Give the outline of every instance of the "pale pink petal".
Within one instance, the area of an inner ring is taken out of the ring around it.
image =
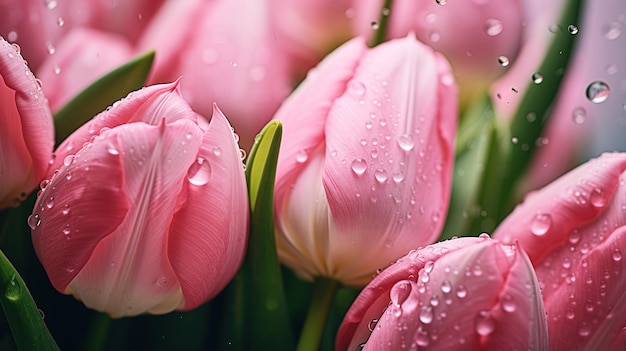
[[[130,60],[133,54],[133,50],[129,42],[120,36],[85,28],[76,28],[71,31],[60,41],[55,50],[55,54],[47,57],[38,69],[37,73],[43,84],[43,89],[49,101],[51,109],[56,111],[80,92],[105,74]]]
[[[212,120],[203,137],[196,164],[189,168],[188,180],[184,181],[183,190],[178,199],[180,210],[176,213],[169,229],[171,233],[168,242],[168,256],[181,285],[184,296],[184,305],[180,307],[185,310],[193,309],[217,294],[230,280],[241,264],[246,246],[248,227],[248,200],[245,180],[239,150],[228,122],[223,114],[215,107]]]

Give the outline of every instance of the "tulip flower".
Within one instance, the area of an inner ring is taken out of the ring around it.
[[[85,28],[76,28],[67,34],[57,46],[55,55],[48,56],[41,65],[37,72],[39,77],[43,82],[42,88],[48,98],[51,109],[56,111],[76,95],[86,88],[97,79],[131,59],[135,52],[129,43],[121,37],[104,32]]]
[[[399,38],[411,32],[415,33],[418,39],[444,54],[450,62],[460,86],[461,95],[467,98],[473,97],[499,76],[506,72],[506,68],[498,64],[498,57],[506,57],[513,61],[521,45],[523,16],[521,0],[489,1],[450,1],[418,0],[394,0],[390,9],[385,9],[388,19],[387,38]],[[373,36],[377,30],[384,1],[355,1],[354,6],[355,17],[353,23],[357,33]]]
[[[496,229],[494,237],[506,242],[518,242],[528,254],[536,270],[543,294],[549,327],[551,350],[610,350],[621,349],[626,341],[626,334],[623,328],[626,322],[626,261],[622,258],[626,251],[626,219],[625,215],[626,203],[626,153],[610,153],[589,161],[540,190],[530,194]]]
[[[232,124],[240,138],[240,146],[246,150],[250,148],[256,135],[271,118],[281,103],[288,95],[292,86],[287,55],[275,38],[272,14],[265,1],[225,0],[209,2],[201,0],[173,1],[166,3],[146,31],[138,45],[141,51],[153,50],[157,52],[152,74],[148,80],[150,84],[166,82],[184,76],[185,80],[181,88],[190,105],[201,114],[209,114],[214,100],[230,118]]]
[[[231,280],[243,259],[247,236],[248,205],[245,181],[238,148],[229,124],[223,114],[216,108],[209,126],[182,100],[177,83],[151,86],[133,93],[97,116],[66,139],[57,150],[57,168],[48,181],[43,182],[33,213],[29,218],[34,248],[54,287],[60,292],[73,295],[90,307],[115,317],[193,309],[214,296]]]
[[[432,243],[438,236],[445,218],[449,199],[457,109],[455,85],[447,61],[410,35],[405,38],[390,41],[371,49],[367,48],[363,38],[356,38],[344,44],[313,69],[299,87],[285,102],[274,117],[283,122],[284,136],[278,161],[275,190],[275,216],[278,253],[282,261],[303,277],[310,279],[317,276],[328,277],[348,285],[362,286],[369,281],[376,270],[389,264],[413,247]]]
[[[9,206],[17,206],[37,185],[45,176],[52,154],[54,143],[54,132],[51,112],[38,80],[34,76],[20,54],[19,47],[8,43],[0,36],[0,210]]]
[[[336,341],[336,350],[358,350],[360,345],[364,346],[363,350],[461,350],[547,350],[547,330],[543,304],[536,276],[527,255],[516,245],[504,245],[484,234],[477,238],[454,239],[411,251],[377,276],[365,287],[348,311],[339,329]]]
[[[0,1],[0,35],[4,36],[9,42],[16,42],[22,47],[24,56],[33,68],[37,68],[49,56],[54,56],[58,46],[64,37],[74,29],[80,27],[85,27],[110,32],[123,37],[131,42],[135,42],[146,26],[159,8],[166,1],[157,0],[109,1],[58,0],[22,0],[18,1]]]

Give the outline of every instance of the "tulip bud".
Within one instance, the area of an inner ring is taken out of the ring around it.
[[[336,350],[357,350],[361,344],[364,350],[397,350],[401,349],[418,350],[547,350],[547,333],[544,308],[535,274],[526,254],[515,245],[503,245],[484,234],[479,238],[463,238],[442,242],[411,252],[386,269],[365,287],[348,311],[339,329],[336,341]]]
[[[387,38],[399,38],[411,32],[415,33],[418,39],[444,54],[452,66],[463,96],[471,97],[485,88],[497,77],[503,74],[507,69],[498,64],[498,56],[514,59],[520,47],[522,36],[521,0],[479,1],[394,0],[390,9],[383,10],[388,19]],[[378,23],[384,1],[354,1],[355,22],[355,29],[359,33],[373,37],[378,28]]]
[[[9,44],[0,36],[0,209],[19,205],[44,177],[49,165],[54,144],[54,132],[51,113],[46,99],[41,89],[40,83],[33,75],[20,54],[18,46]]]
[[[304,278],[319,276],[330,277],[348,285],[364,286],[378,268],[385,267],[411,248],[431,243],[438,237],[448,206],[453,158],[453,142],[456,130],[457,95],[450,69],[445,59],[409,36],[368,49],[362,38],[353,39],[340,47],[309,73],[306,79],[281,107],[274,118],[283,122],[284,134],[278,162],[275,192],[275,210],[278,252],[281,260]]]
[[[506,242],[518,242],[528,254],[535,267],[544,297],[550,335],[550,350],[611,350],[623,347],[626,335],[623,328],[626,323],[626,260],[622,259],[626,251],[626,196],[626,153],[607,153],[582,165],[536,192],[530,194],[496,229],[494,237]]]
[[[248,206],[245,181],[238,148],[228,121],[216,107],[210,125],[196,115],[181,97],[177,83],[148,87],[133,93],[97,116],[66,139],[57,149],[57,159],[61,160],[49,181],[44,182],[33,212],[29,219],[34,247],[54,287],[60,292],[74,295],[89,307],[109,314],[115,317],[193,309],[217,294],[232,278],[242,261],[247,240]]]

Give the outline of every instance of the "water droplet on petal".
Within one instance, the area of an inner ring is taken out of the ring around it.
[[[614,40],[618,38],[621,34],[622,30],[621,25],[619,22],[613,22],[603,26],[603,29],[604,37],[609,40]]]
[[[351,167],[352,171],[357,175],[360,175],[364,174],[367,168],[367,164],[365,160],[361,158],[358,158],[352,161]]]
[[[452,285],[450,281],[448,280],[446,280],[442,282],[441,287],[441,291],[446,294],[451,292],[452,288]]]
[[[306,151],[304,150],[299,150],[296,154],[296,162],[299,163],[303,163],[307,161],[308,159],[308,155]]]
[[[572,24],[567,27],[569,33],[573,35],[574,35],[578,34],[579,30],[578,27]]]
[[[49,209],[52,209],[54,206],[54,197],[52,196],[50,196],[47,201],[46,203],[46,207]]]
[[[220,156],[222,152],[221,148],[220,148],[216,146],[216,147],[213,148],[213,155],[218,156]]]
[[[500,34],[503,30],[503,27],[502,22],[496,19],[488,19],[485,24],[485,31],[488,36],[496,36]]]
[[[390,294],[390,299],[392,303],[396,306],[400,306],[407,300],[410,295],[412,289],[410,281],[400,281],[395,284],[391,289]]]
[[[459,285],[457,288],[456,292],[456,296],[460,299],[462,299],[466,297],[468,292],[464,285]]]
[[[496,327],[495,322],[493,318],[488,311],[480,311],[475,320],[475,329],[476,333],[482,336],[487,336],[493,333]]]
[[[510,295],[506,295],[503,300],[501,304],[503,310],[510,313],[515,312],[517,306],[515,302],[511,296]]]
[[[69,204],[65,204],[63,207],[62,212],[63,215],[65,215],[69,214],[70,210],[70,206]]]
[[[59,27],[63,27],[65,23],[64,19],[62,17],[58,17],[57,20],[57,24]]]
[[[498,62],[502,67],[506,67],[509,66],[510,62],[509,58],[506,56],[502,55],[498,57]]]
[[[387,172],[384,169],[380,168],[375,171],[375,179],[380,183],[385,183],[388,178]]]
[[[447,3],[447,0],[436,0],[436,3],[443,6],[444,5]]]
[[[540,84],[542,83],[544,78],[542,77],[544,76],[539,73],[534,73],[531,78],[534,84]]]
[[[40,214],[32,214],[28,217],[27,222],[28,224],[31,229],[33,230],[41,224],[41,219],[39,215]]]
[[[378,319],[372,319],[368,324],[368,329],[370,332],[374,330],[378,322]]]
[[[414,147],[414,142],[410,135],[404,134],[399,136],[397,140],[398,144],[402,150],[407,151],[411,151]]]
[[[578,124],[582,124],[585,122],[586,116],[586,111],[584,108],[580,107],[579,107],[575,109],[574,109],[572,117],[573,117],[573,119],[574,123]]]
[[[191,166],[188,171],[187,177],[190,183],[197,186],[201,186],[207,184],[209,180],[211,173],[211,169],[208,161],[201,157],[198,157],[196,161]]]
[[[357,81],[351,80],[348,84],[348,90],[352,95],[357,97],[361,97],[365,95],[366,89],[364,84],[362,83]]]
[[[537,236],[541,236],[547,233],[550,229],[552,225],[552,218],[549,214],[545,214],[539,213],[533,219],[531,223],[530,229],[531,233]]]
[[[429,324],[432,322],[433,318],[433,310],[431,306],[427,305],[421,308],[419,315],[419,320],[424,324]]]
[[[593,206],[597,208],[601,208],[607,205],[608,201],[608,199],[605,193],[602,189],[596,188],[590,193],[590,202]]]
[[[44,3],[47,9],[51,10],[56,8],[58,4],[56,0],[44,0]]]
[[[619,249],[615,249],[612,254],[612,259],[617,262],[622,260],[622,254],[620,250]]]
[[[73,155],[69,155],[65,157],[63,162],[64,166],[69,167],[73,162],[75,158],[75,156]]]
[[[71,233],[71,229],[69,224],[65,225],[65,226],[63,230],[63,234],[65,235],[69,235]]]
[[[594,103],[601,103],[607,100],[609,96],[610,92],[610,87],[605,82],[601,81],[594,81],[588,86],[586,91],[586,95],[589,100]]]

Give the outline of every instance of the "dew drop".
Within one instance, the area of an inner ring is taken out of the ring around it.
[[[411,283],[408,281],[400,281],[395,284],[392,288],[390,292],[390,300],[394,305],[399,306],[403,304],[407,300],[410,295],[411,291]]]
[[[387,181],[388,177],[387,173],[384,169],[380,168],[375,171],[375,178],[379,183],[383,183]]]
[[[601,81],[593,81],[587,88],[586,92],[586,96],[591,102],[596,103],[601,103],[607,100],[609,96],[610,92],[610,87],[605,82]]]
[[[69,155],[65,157],[63,162],[64,166],[69,167],[73,162],[75,158],[75,155]]]
[[[352,95],[357,97],[361,97],[365,95],[366,89],[364,84],[360,82],[353,80],[349,82],[348,86],[348,90]]]
[[[545,214],[539,213],[533,219],[530,228],[531,233],[537,236],[541,236],[547,233],[550,229],[552,225],[552,218],[549,214]]]
[[[585,322],[582,322],[579,328],[578,333],[580,336],[585,337],[589,336],[591,333],[591,329],[589,325]]]
[[[28,224],[31,229],[33,230],[38,227],[41,223],[41,219],[39,215],[40,214],[32,214],[28,217],[27,222]]]
[[[188,171],[187,177],[190,183],[197,186],[201,186],[207,184],[209,180],[211,173],[211,169],[208,161],[201,157],[198,157],[196,161],[191,166]]]
[[[574,35],[578,34],[579,30],[580,29],[576,26],[572,24],[570,24],[567,28],[569,33],[573,35]]]
[[[613,40],[618,39],[622,32],[621,25],[619,22],[613,22],[604,26],[603,25],[603,29],[604,37],[609,40]]]
[[[611,256],[614,261],[618,262],[622,260],[622,254],[620,250],[619,249],[615,249],[612,254],[612,256]]]
[[[539,73],[534,73],[531,78],[534,84],[541,84],[543,82],[544,76]]]
[[[52,43],[46,43],[46,49],[49,55],[54,55],[56,51],[56,49]]]
[[[57,23],[58,27],[63,27],[65,23],[64,19],[62,17],[58,17],[57,19]]]
[[[39,185],[41,190],[44,191],[49,184],[50,182],[50,180],[45,179],[41,181]]]
[[[374,331],[375,328],[378,322],[378,319],[373,319],[369,321],[368,325],[368,329],[370,332]]]
[[[373,21],[372,20],[371,24],[370,24],[373,30],[378,30],[379,28],[379,24],[377,22]]]
[[[593,206],[597,208],[601,208],[607,205],[608,200],[607,197],[602,189],[596,188],[590,193],[590,202]]]
[[[441,289],[442,292],[448,294],[446,293],[450,293],[452,289],[452,285],[450,281],[448,280],[444,280],[446,281],[442,282]]]
[[[462,299],[466,297],[468,292],[464,285],[459,285],[457,288],[456,292],[456,296],[460,299]]]
[[[485,24],[485,31],[488,36],[496,36],[500,34],[503,30],[503,27],[502,22],[496,19],[487,19],[486,23]]]
[[[71,229],[69,224],[67,224],[63,229],[63,231],[62,231],[64,235],[69,235],[71,233]]]
[[[404,176],[402,172],[395,172],[392,174],[392,178],[395,183],[399,183],[403,181],[404,180]]]
[[[119,151],[113,144],[109,144],[108,149],[107,147],[107,152],[112,155],[115,156],[119,155]]]
[[[447,0],[435,0],[437,4],[442,5],[442,6],[446,4],[447,2]]]
[[[433,310],[431,306],[426,305],[421,308],[419,315],[419,320],[424,324],[430,324],[433,320]]]
[[[501,65],[499,66],[505,67],[509,66],[510,62],[509,58],[506,56],[502,55],[498,57],[498,63]]]
[[[360,175],[364,174],[367,168],[367,164],[365,160],[361,158],[356,158],[358,159],[354,159],[351,165],[352,170],[356,175]]]
[[[510,313],[515,312],[517,306],[515,302],[511,296],[510,295],[506,295],[503,300],[501,305],[503,310],[506,312]]]
[[[56,8],[58,4],[56,0],[44,0],[44,3],[47,9],[51,10]]]
[[[574,123],[578,124],[582,124],[585,122],[586,116],[586,111],[584,108],[580,107],[576,108],[575,108],[572,115]]]
[[[306,151],[304,150],[299,150],[296,154],[296,162],[299,163],[303,163],[307,161],[308,159],[308,155]]]
[[[476,333],[482,336],[487,336],[493,333],[495,329],[495,322],[488,311],[482,310],[477,316],[475,320],[475,329]]]
[[[50,196],[46,202],[46,206],[48,209],[52,209],[54,206],[54,200],[55,200],[53,196]]]
[[[414,147],[414,140],[409,135],[405,134],[399,136],[397,140],[398,144],[402,150],[407,151],[411,151]]]
[[[168,283],[168,281],[166,277],[162,276],[156,280],[156,285],[160,287],[166,286]]]
[[[368,121],[365,124],[366,129],[372,129],[373,125],[372,122]]]
[[[219,157],[220,156],[222,152],[221,148],[217,147],[214,147],[212,151],[214,155]]]

